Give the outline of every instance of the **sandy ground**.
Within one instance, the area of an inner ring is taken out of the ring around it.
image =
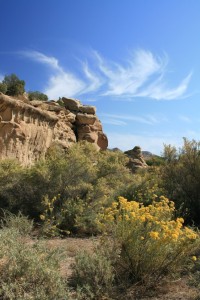
[[[158,284],[157,288],[153,291],[148,291],[146,297],[139,292],[135,293],[135,291],[130,289],[126,295],[120,295],[116,300],[200,300],[200,292],[195,288],[188,284],[188,279],[185,277],[173,281],[167,280],[163,281],[162,283]],[[66,260],[63,263],[61,267],[61,271],[64,276],[70,277],[72,270],[71,266],[74,261],[74,257],[80,250],[93,251],[94,247],[98,242],[98,238],[68,238],[64,239],[54,238],[55,239],[50,239],[46,242],[49,247],[53,248],[58,247],[66,250],[67,256]]]

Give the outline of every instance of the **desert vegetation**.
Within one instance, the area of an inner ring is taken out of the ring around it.
[[[14,97],[18,96],[23,96],[25,92],[25,81],[20,79],[19,78],[16,74],[12,73],[14,74],[6,75],[5,74],[4,78],[0,84],[0,92],[9,96],[14,96]],[[36,100],[42,101],[46,101],[48,100],[48,96],[45,94],[41,92],[37,91],[30,91],[27,93],[29,101]]]
[[[165,146],[162,158],[157,157],[149,160],[149,167],[133,174],[127,167],[128,157],[120,151],[96,151],[92,144],[84,142],[77,143],[65,152],[55,144],[50,148],[45,159],[29,167],[23,167],[14,160],[0,160],[0,205],[1,209],[0,248],[0,299],[133,299],[141,299],[143,294],[166,278],[179,278],[187,275],[196,287],[196,294],[190,299],[199,299],[200,295],[198,284],[200,268],[199,259],[200,239],[198,230],[200,211],[199,181],[200,177],[200,157],[199,142],[184,139],[183,147],[178,151],[172,146]],[[86,238],[97,237],[93,249],[78,251],[72,262],[70,275],[63,274],[60,269],[66,262],[68,253],[62,248],[53,249],[46,244],[49,239],[76,237]]]

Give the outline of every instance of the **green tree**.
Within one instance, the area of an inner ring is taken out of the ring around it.
[[[3,81],[1,82],[7,86],[7,89],[6,94],[12,96],[23,95],[23,94],[25,91],[24,86],[25,88],[25,82],[24,80],[20,80],[15,74],[10,74],[12,75],[7,75],[5,76]]]
[[[199,225],[200,223],[200,157],[200,143],[194,140],[190,141],[184,138],[184,144],[182,148],[178,151],[173,147],[169,146],[165,146],[165,150],[164,150],[166,162],[163,168],[162,173],[162,184],[165,189],[165,195],[176,203],[176,207],[180,212],[186,221],[186,222],[191,224],[194,222]]]
[[[28,96],[28,97],[30,101],[34,100],[47,101],[48,101],[48,96],[45,94],[38,91],[29,91]]]
[[[7,88],[6,84],[2,83],[1,81],[0,84],[0,92],[4,94],[6,94],[7,90]]]

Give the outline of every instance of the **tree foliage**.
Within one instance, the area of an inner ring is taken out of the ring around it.
[[[24,86],[25,88],[25,82],[24,80],[20,80],[15,74],[10,74],[12,75],[6,75],[2,83],[6,85],[7,87],[7,89],[6,94],[12,96],[23,95],[23,94],[25,91]]]
[[[0,84],[0,92],[4,94],[6,94],[7,90],[7,88],[6,84],[2,83],[1,81]]]
[[[179,151],[174,147],[170,146],[165,146],[164,153],[166,162],[162,172],[162,184],[165,189],[165,194],[171,199],[175,201],[177,209],[179,209],[180,213],[183,215],[187,222],[192,223],[200,224],[200,158],[200,143],[194,140],[190,141],[184,138],[184,144]]]

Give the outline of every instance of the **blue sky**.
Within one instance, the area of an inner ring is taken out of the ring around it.
[[[163,150],[163,144],[171,144],[178,147],[182,145],[182,137],[199,140],[200,134],[200,32],[200,1],[196,0],[162,0],[59,0],[0,0],[1,15],[0,22],[0,82],[5,75],[14,73],[26,81],[26,90],[38,90],[47,94],[51,100],[64,96],[80,99],[84,104],[95,105],[97,109],[97,114],[103,124],[103,128],[108,137],[110,148],[117,147],[123,150],[131,149],[136,145],[140,145],[144,149],[160,155]]]

